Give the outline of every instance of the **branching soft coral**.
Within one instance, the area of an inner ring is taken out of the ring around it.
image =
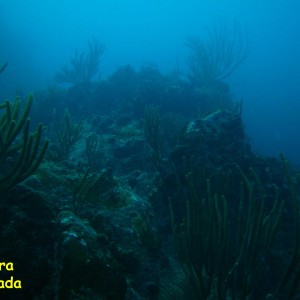
[[[8,62],[5,62],[4,64],[0,66],[0,74],[5,70],[8,65]]]
[[[38,127],[37,130],[31,133],[29,131],[30,120],[28,116],[30,111],[33,99],[32,95],[30,95],[22,112],[20,112],[21,104],[20,98],[17,98],[13,104],[8,101],[0,104],[0,111],[3,111],[0,115],[0,165],[1,169],[0,174],[0,192],[6,191],[15,185],[23,181],[35,171],[41,162],[43,158],[48,145],[48,140],[40,147],[41,142],[42,128],[41,123]]]
[[[205,42],[197,37],[191,37],[187,39],[187,45],[191,52],[187,60],[188,67],[190,71],[190,79],[197,85],[203,86],[208,85],[217,80],[223,80],[232,74],[248,56],[249,52],[249,43],[247,33],[246,31],[242,29],[239,23],[235,22],[231,28],[227,23],[223,22],[215,25],[211,31],[208,40]]]
[[[104,44],[98,42],[97,40],[93,39],[89,44],[89,48],[88,53],[83,52],[79,54],[77,50],[74,55],[71,59],[69,65],[64,65],[61,69],[56,75],[55,78],[58,83],[68,83],[74,85],[91,81],[92,78],[98,73],[99,69],[100,58],[103,53],[105,48]]]

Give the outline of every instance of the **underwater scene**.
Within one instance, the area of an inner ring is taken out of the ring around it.
[[[110,0],[51,0],[2,0],[0,6],[0,299],[75,300],[300,300],[300,33],[300,2],[295,0],[210,0]]]

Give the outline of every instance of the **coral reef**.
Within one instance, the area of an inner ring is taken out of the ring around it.
[[[222,62],[211,73],[207,72],[205,80],[194,78],[184,79],[177,73],[164,75],[154,66],[145,65],[138,71],[129,66],[120,68],[106,79],[85,83],[92,80],[94,72],[83,71],[76,75],[76,66],[89,65],[88,55],[98,59],[104,49],[96,43],[90,49],[90,54],[75,56],[75,65],[64,69],[71,86],[63,90],[54,88],[36,94],[37,106],[56,109],[56,119],[50,120],[48,112],[40,115],[48,127],[49,147],[41,142],[41,125],[34,133],[29,132],[29,113],[32,102],[31,96],[21,112],[19,98],[13,103],[1,103],[0,130],[1,182],[5,182],[1,196],[1,258],[14,260],[19,270],[16,274],[24,284],[22,299],[108,299],[112,300],[145,299],[295,299],[299,298],[299,264],[299,208],[300,176],[285,159],[261,157],[252,151],[244,130],[241,102],[235,101],[227,84],[223,81],[242,61],[248,53],[247,42],[239,41],[240,29],[237,24],[231,35],[217,27],[208,46],[200,45],[214,57],[220,46],[234,48],[227,68]],[[6,293],[6,299],[15,299],[12,294]],[[97,59],[90,59],[95,68]],[[53,99],[53,104],[44,103]],[[236,50],[236,43],[242,47]]]

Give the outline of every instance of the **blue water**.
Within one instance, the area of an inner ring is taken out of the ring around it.
[[[54,75],[64,63],[68,63],[75,50],[85,51],[88,40],[94,37],[107,45],[101,64],[101,78],[105,78],[119,67],[128,64],[138,68],[144,64],[156,64],[163,73],[168,73],[178,65],[184,74],[186,70],[186,61],[187,50],[184,44],[186,37],[195,35],[204,36],[207,28],[219,19],[231,21],[236,19],[247,27],[251,46],[251,51],[247,60],[226,80],[230,85],[235,98],[244,100],[243,116],[248,137],[255,151],[263,155],[277,155],[281,151],[294,162],[300,164],[300,74],[300,1],[294,0],[234,0],[204,0],[150,0],[105,1],[97,0],[74,1],[66,0],[2,0],[0,4],[0,65],[8,60],[9,66],[0,76],[0,99],[12,98],[17,91],[24,94],[37,89],[45,89],[52,81]]]

